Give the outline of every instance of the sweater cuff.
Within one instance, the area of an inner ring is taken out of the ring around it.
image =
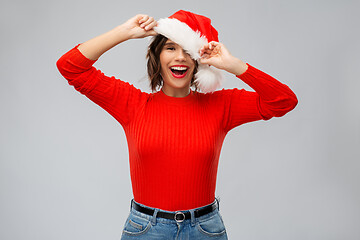
[[[82,54],[78,48],[78,46],[81,44],[78,44],[71,50],[72,54],[71,59],[72,57],[72,61],[87,69],[88,68],[89,68],[98,60],[93,60],[89,59]]]
[[[246,63],[246,64],[248,67],[248,69],[243,73],[239,75],[237,75],[235,76],[241,79],[243,79],[244,76],[246,79],[246,76],[257,70],[257,69],[250,65],[251,64]]]
[[[274,80],[274,83],[279,84],[281,84],[277,81],[271,76],[264,72],[254,67],[247,63],[246,64],[248,65],[248,69],[243,73],[241,75],[237,75],[237,77],[241,79],[243,82],[247,84],[251,87],[256,91],[256,86],[258,86],[265,83],[268,84],[269,82],[269,80]]]

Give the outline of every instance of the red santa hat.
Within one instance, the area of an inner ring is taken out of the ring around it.
[[[172,15],[168,18],[160,19],[157,25],[154,29],[156,32],[164,36],[178,44],[195,60],[198,62],[198,69],[195,75],[195,81],[202,92],[212,92],[221,86],[222,79],[221,71],[206,64],[200,64],[200,48],[207,43],[213,41],[218,42],[218,32],[211,24],[211,19],[201,15],[195,14],[191,12],[180,10]]]

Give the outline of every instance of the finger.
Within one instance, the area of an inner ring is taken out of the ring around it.
[[[202,52],[205,54],[209,54],[210,55],[215,51],[212,49],[206,49]]]
[[[148,15],[144,15],[139,21],[140,27],[143,27],[143,25],[149,18],[149,16]]]
[[[211,50],[209,44],[209,43],[204,44],[206,45],[202,45],[204,46],[199,50],[203,53],[206,53],[204,52],[209,53],[211,52]]]
[[[151,20],[149,17],[149,20],[142,24],[144,24],[144,29],[146,30],[150,30],[154,27],[155,27],[157,23],[153,18]]]
[[[223,44],[215,41],[212,41],[211,43],[214,49],[215,48],[219,49],[224,45],[221,45]]]
[[[201,56],[201,59],[207,59],[211,56],[209,54],[205,53]]]
[[[203,47],[205,46],[201,47],[199,53],[200,51],[200,56],[202,56],[203,55],[205,51],[205,47]]]
[[[206,58],[201,58],[200,61],[201,64],[210,64],[210,60]]]
[[[206,53],[204,49],[200,49],[200,57],[203,57]]]
[[[215,46],[217,47],[213,47],[213,54],[218,54],[220,51],[220,46]]]
[[[145,26],[147,25],[154,21],[154,18],[153,17],[149,17],[149,15],[146,21],[141,24]]]
[[[153,30],[150,30],[146,32],[146,36],[156,36],[158,33]]]
[[[209,43],[207,43],[203,45],[201,49],[205,50],[208,49],[209,49]]]
[[[143,23],[146,24],[145,29],[146,30],[150,30],[157,25],[157,22],[152,18],[150,18],[147,22]]]
[[[216,46],[220,44],[220,43],[215,41],[211,41],[209,44],[213,45],[211,46]]]
[[[148,15],[140,15],[139,23],[142,23],[146,21],[149,17]]]

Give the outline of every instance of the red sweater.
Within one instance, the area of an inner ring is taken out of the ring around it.
[[[235,127],[248,122],[282,116],[294,108],[298,102],[294,93],[285,85],[263,72],[249,65],[248,70],[238,77],[253,88],[256,92],[235,89],[218,91],[206,94],[194,92],[183,98],[176,98],[167,96],[161,91],[149,94],[141,91],[129,84],[113,77],[108,77],[93,67],[94,61],[88,59],[75,47],[60,58],[57,63],[60,72],[76,90],[85,95],[113,116],[123,126],[127,139],[129,152],[130,170],[132,186],[135,201],[153,207],[171,211],[190,209],[206,205],[212,203],[215,198],[216,179],[219,157],[224,138],[228,131]]]

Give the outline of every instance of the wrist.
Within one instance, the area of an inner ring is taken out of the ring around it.
[[[234,57],[230,65],[229,63],[229,68],[226,70],[229,72],[237,76],[238,76],[244,73],[248,69],[248,65],[246,63],[239,59]]]
[[[133,37],[130,30],[123,24],[116,27],[112,30],[113,34],[115,35],[118,40],[118,43],[120,43],[128,40],[133,38]]]

